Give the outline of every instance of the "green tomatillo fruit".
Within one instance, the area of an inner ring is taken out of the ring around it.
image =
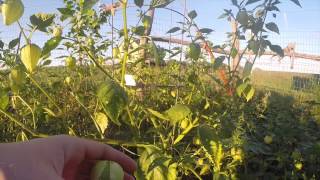
[[[113,54],[114,59],[115,58],[119,58],[120,56],[120,51],[119,47],[114,47],[116,48],[113,48],[112,52]]]
[[[91,180],[123,180],[124,176],[124,172],[122,168],[118,163],[111,161],[98,161],[95,165],[91,171]]]
[[[105,59],[101,56],[99,56],[98,61],[99,64],[102,65],[105,63]]]
[[[197,165],[201,166],[204,165],[204,159],[201,158],[197,160]]]
[[[42,51],[40,47],[35,44],[28,44],[22,48],[21,51],[21,59],[24,65],[28,71],[28,72],[33,73],[36,69],[41,56]]]
[[[12,24],[20,19],[24,12],[24,6],[21,0],[6,0],[1,6],[1,11],[3,18],[3,23],[8,26]]]
[[[55,37],[61,37],[62,35],[62,27],[58,26],[59,27],[55,27],[53,30],[52,35]]]
[[[199,44],[195,43],[191,43],[189,46],[188,51],[188,55],[191,59],[196,61],[197,60],[199,59],[201,52],[201,48]]]
[[[75,67],[76,65],[76,61],[74,57],[70,56],[66,58],[65,61],[65,66],[71,69]]]
[[[180,126],[182,129],[186,129],[189,125],[189,120],[187,119],[185,119],[181,121]]]
[[[87,42],[89,46],[93,46],[95,42],[94,43],[94,39],[90,37],[87,41]]]
[[[300,171],[303,167],[303,164],[301,162],[297,162],[296,164],[295,162],[295,168]]]
[[[193,144],[198,145],[202,144],[201,143],[201,141],[199,137],[194,137],[193,140]]]
[[[9,80],[11,89],[15,92],[17,92],[24,84],[26,80],[26,77],[22,68],[18,67],[11,69],[11,71],[9,75]]]
[[[272,136],[271,136],[268,135],[264,137],[264,141],[266,144],[270,144],[274,141],[273,140]]]
[[[72,81],[71,76],[70,78],[69,76],[65,78],[64,82],[68,85],[70,85],[71,81]]]

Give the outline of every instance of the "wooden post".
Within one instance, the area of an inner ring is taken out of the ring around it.
[[[149,27],[145,29],[144,36],[150,36],[152,30],[153,22],[154,18],[155,8],[149,8],[151,9],[147,12],[146,17],[147,15],[150,19],[150,22]],[[144,37],[141,37],[140,40],[140,46],[144,47],[145,46],[148,44],[148,38]],[[140,58],[144,59],[145,63],[147,61],[146,50],[144,49],[143,48],[140,52]]]
[[[235,42],[234,43],[234,47],[237,51],[237,54],[233,59],[231,66],[232,66],[232,70],[234,70],[235,71],[240,60],[240,43],[239,39],[237,35],[238,31],[238,22],[234,19],[232,17],[231,21],[232,35],[232,41],[231,43]]]

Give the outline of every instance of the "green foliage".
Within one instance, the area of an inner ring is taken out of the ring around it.
[[[120,85],[115,82],[111,80],[107,80],[106,82],[102,83],[99,87],[97,91],[97,96],[102,105],[103,108],[106,113],[111,120],[118,125],[120,125],[119,117],[122,112],[126,107],[128,103],[128,99],[127,95],[125,91]]]
[[[273,22],[268,23],[266,24],[266,28],[269,29],[269,30],[277,33],[280,34],[278,26]]]
[[[135,4],[139,7],[141,8],[144,4],[144,0],[134,0]]]
[[[42,57],[45,56],[51,55],[50,54],[50,52],[58,47],[58,46],[62,39],[60,38],[62,37],[54,37],[50,39],[49,39],[45,44],[42,51]]]
[[[47,32],[47,27],[48,27],[53,23],[55,16],[54,14],[47,14],[43,13],[39,13],[34,15],[33,14],[30,18],[30,21],[33,26],[39,30],[45,32]]]
[[[5,110],[6,110],[6,109],[9,104],[9,98],[8,94],[5,90],[1,88],[0,91],[0,109]]]

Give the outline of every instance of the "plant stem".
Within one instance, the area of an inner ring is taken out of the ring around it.
[[[23,102],[27,107],[30,111],[32,115],[34,129],[36,129],[36,124],[34,112],[30,105],[20,96],[16,96],[17,98],[21,100],[21,102]]]
[[[20,31],[19,35],[18,39],[19,38],[18,46],[17,44],[17,46],[15,59],[15,63],[19,63],[17,62],[17,58],[19,57],[19,52],[21,44],[22,31],[21,33]]]
[[[28,127],[20,121],[18,120],[14,117],[8,113],[1,109],[0,108],[0,112],[5,115],[5,116],[9,118],[9,120],[10,120],[19,126],[23,129],[31,134],[36,137],[48,137],[48,135],[38,133],[34,131],[30,128]]]
[[[197,179],[202,180],[202,179],[198,173],[194,170],[190,168],[187,169],[192,172],[196,177]]]
[[[130,121],[130,122],[133,127],[137,127],[136,126],[133,119],[132,114],[130,110],[129,105],[127,105],[126,110],[128,114]]]
[[[26,43],[29,44],[30,42],[30,41],[26,35],[23,28],[20,23],[19,21],[17,22],[22,34],[25,39]]]
[[[123,86],[124,88],[125,82],[126,66],[129,54],[129,41],[128,43],[129,38],[128,33],[127,16],[127,0],[124,0],[122,3],[122,11],[124,27],[124,54],[122,62],[122,66],[121,81],[121,86]]]
[[[80,105],[89,115],[93,122],[96,128],[100,135],[101,139],[105,138],[104,137],[104,135],[102,131],[99,126],[95,120],[95,118],[94,118],[86,107],[87,106],[83,105],[81,101],[72,93],[71,93],[72,95],[75,99]]]
[[[110,145],[115,145],[129,147],[143,147],[141,148],[146,147],[152,146],[154,145],[137,142],[127,141],[122,140],[106,139],[93,139],[96,141]]]
[[[101,66],[89,52],[87,48],[86,50],[86,48],[81,46],[81,49],[85,51],[89,57],[101,71],[111,79],[114,80],[114,78]]]
[[[62,112],[61,108],[60,108],[50,95],[40,86],[32,76],[31,74],[27,74],[27,76],[36,87],[50,100],[59,111],[60,112]]]

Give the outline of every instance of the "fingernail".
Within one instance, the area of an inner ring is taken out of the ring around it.
[[[136,180],[135,176],[132,175],[131,178],[132,180]]]

